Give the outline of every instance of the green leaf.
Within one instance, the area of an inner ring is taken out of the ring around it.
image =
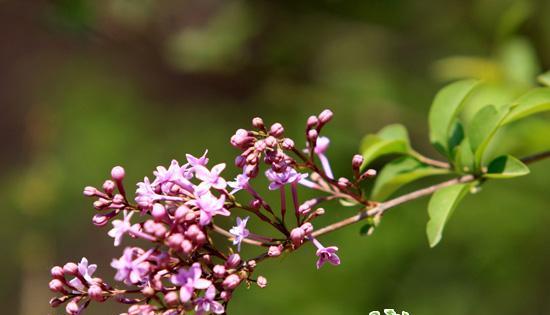
[[[431,198],[428,205],[428,213],[430,218],[427,224],[426,231],[430,247],[435,247],[440,242],[445,225],[454,211],[461,199],[466,195],[470,188],[471,184],[458,184],[443,188],[435,192]]]
[[[505,119],[504,124],[506,124],[525,117],[539,112],[546,111],[550,110],[550,87],[539,87],[531,90],[514,101],[513,104],[518,104],[511,112],[509,116]]]
[[[454,163],[455,171],[459,173],[468,173],[472,171],[474,167],[474,155],[472,151],[470,146],[469,139],[465,138],[460,145],[457,146],[454,154],[455,158]]]
[[[496,132],[502,124],[507,115],[510,111],[508,107],[498,111],[495,106],[489,105],[478,111],[474,116],[467,129],[467,133],[471,149],[474,154],[474,165],[477,170],[482,164],[483,156],[488,145]]]
[[[363,140],[361,144],[361,150],[364,160],[362,167],[365,167],[381,156],[391,154],[407,154],[411,151],[408,134],[405,127],[399,124],[393,124],[382,129],[375,135],[367,135]]]
[[[497,179],[502,178],[511,178],[526,175],[530,172],[529,168],[522,162],[514,157],[509,155],[505,155],[503,156],[499,156],[489,163],[487,170],[487,172],[483,177],[489,178],[493,178]]]
[[[372,191],[372,199],[377,200],[383,200],[390,196],[401,187],[418,179],[428,176],[446,174],[450,172],[445,169],[431,167],[424,164],[411,157],[406,156],[397,159],[387,164],[378,175]]]
[[[449,155],[448,144],[449,134],[453,125],[452,124],[457,116],[467,97],[480,82],[476,80],[461,80],[446,86],[437,93],[431,107],[429,115],[430,139],[433,145],[442,153],[447,156]]]
[[[538,76],[537,79],[542,85],[550,86],[550,71],[548,71]]]

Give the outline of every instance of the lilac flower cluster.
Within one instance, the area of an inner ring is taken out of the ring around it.
[[[278,122],[267,128],[261,118],[253,118],[253,130],[239,129],[231,138],[231,144],[241,151],[234,163],[241,170],[233,181],[227,181],[221,176],[227,164],[220,164],[210,167],[206,151],[200,158],[187,154],[185,165],[173,160],[168,167],[157,166],[152,182],[147,176],[137,184],[135,203],[129,201],[124,185],[125,171],[120,165],[112,169],[111,178],[103,183],[102,189],[86,187],[83,195],[95,198],[93,205],[97,211],[92,220],[97,227],[112,225],[107,234],[113,238],[114,246],[119,246],[129,238],[142,240],[143,246],[125,246],[120,258],[113,259],[111,265],[116,271],[115,280],[124,284],[124,289],[112,287],[100,278],[92,278],[97,265],[89,265],[85,257],[79,264],[71,263],[53,267],[50,289],[61,295],[52,299],[50,303],[54,308],[66,302],[66,314],[80,314],[90,303],[111,300],[130,305],[126,314],[152,314],[173,315],[194,312],[198,314],[225,314],[234,290],[241,284],[255,283],[262,288],[268,284],[264,276],[253,277],[257,263],[297,249],[309,240],[317,249],[317,269],[327,262],[334,265],[340,264],[336,246],[324,247],[314,236],[313,220],[326,212],[319,204],[332,199],[348,199],[368,207],[370,201],[364,200],[358,182],[374,174],[371,169],[360,175],[361,155],[355,156],[352,161],[353,178],[335,179],[326,153],[330,142],[327,137],[319,136],[322,129],[332,118],[332,112],[326,109],[320,115],[308,118],[306,128],[306,149],[298,150],[293,140],[284,136],[284,127]],[[278,191],[281,204],[271,205],[253,187],[254,179],[259,175],[262,162],[267,166],[264,173],[269,182],[269,190]],[[273,227],[280,236],[274,237],[255,234],[246,227],[252,216]],[[246,218],[236,217],[236,224],[228,231],[216,224],[218,217],[229,217],[237,209],[251,213]],[[242,259],[240,254],[242,243],[263,247],[267,250],[258,257]],[[300,185],[323,193],[319,197],[300,202],[298,194]],[[219,234],[232,241],[236,251],[214,241],[213,234]],[[290,223],[287,217],[287,196],[291,201],[296,223]],[[236,193],[243,190],[250,198],[245,204],[237,200]]]

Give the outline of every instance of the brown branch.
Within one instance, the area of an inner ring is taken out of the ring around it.
[[[375,207],[370,209],[366,209],[353,216],[332,224],[324,227],[313,232],[312,235],[315,237],[326,234],[346,226],[376,215],[381,215],[391,208],[409,201],[417,199],[424,196],[429,195],[442,188],[456,184],[470,182],[476,179],[473,175],[466,175],[453,179],[431,186],[394,198],[382,203]],[[550,151],[547,151],[525,157],[520,160],[527,165],[550,157]]]

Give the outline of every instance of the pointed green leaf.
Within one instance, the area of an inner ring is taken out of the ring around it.
[[[511,112],[505,120],[504,122],[505,124],[525,117],[530,115],[544,111],[550,110],[550,87],[539,87],[541,88],[536,88],[528,92],[517,99],[513,103],[517,105]]]
[[[410,151],[409,137],[405,127],[399,124],[393,124],[382,129],[375,135],[367,135],[362,141],[360,150],[361,150],[364,160],[362,167],[365,167],[381,156],[391,154],[408,154]]]
[[[471,184],[457,184],[452,186],[446,187],[439,190],[434,193],[429,202],[428,207],[429,220],[426,228],[427,236],[429,241],[430,247],[435,247],[440,242],[445,225],[454,211],[461,199],[466,195],[470,188]]]
[[[493,105],[489,105],[478,111],[474,116],[467,129],[467,133],[469,140],[471,149],[474,154],[474,165],[477,170],[481,166],[485,150],[496,132],[502,124],[507,115],[510,111],[508,107],[498,110]]]
[[[401,187],[416,180],[427,176],[436,175],[447,174],[449,171],[445,169],[431,167],[424,164],[411,157],[406,156],[397,159],[387,164],[378,175],[372,192],[372,199],[377,200],[383,200],[390,196]]]
[[[457,116],[467,97],[480,82],[476,80],[462,80],[446,86],[437,93],[431,107],[429,115],[430,139],[433,145],[442,153],[448,157],[448,144],[449,134],[453,125],[452,124]]]
[[[537,77],[538,81],[543,85],[548,86],[550,86],[550,71],[548,71],[542,74]]]
[[[483,177],[492,178],[509,178],[521,176],[526,175],[530,172],[529,168],[522,162],[514,157],[509,155],[505,155],[496,158],[488,164],[487,172]]]

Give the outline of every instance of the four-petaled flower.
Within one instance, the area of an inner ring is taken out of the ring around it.
[[[194,263],[189,269],[181,268],[179,269],[177,274],[171,277],[171,282],[177,286],[181,286],[180,293],[180,297],[181,301],[185,303],[191,299],[195,289],[207,289],[212,283],[211,281],[203,278],[201,278],[202,274],[202,270],[199,263]]]
[[[228,182],[227,183],[229,187],[233,188],[233,190],[229,193],[232,195],[239,191],[248,187],[248,185],[250,178],[244,174],[239,174],[235,179],[234,181]]]
[[[83,257],[80,263],[78,263],[78,273],[85,279],[88,284],[91,284],[93,281],[92,277],[91,277],[96,270],[98,265],[94,264],[89,265],[87,258]],[[69,284],[78,290],[84,290],[85,285],[82,282],[79,278],[73,278],[73,279],[69,281]]]
[[[248,229],[246,229],[246,225],[248,220],[249,220],[249,217],[242,219],[238,216],[236,220],[237,225],[231,228],[229,232],[236,237],[234,238],[233,242],[233,245],[237,245],[237,248],[239,252],[241,247],[241,242],[242,242],[244,238],[248,237],[250,233]]]
[[[229,216],[230,212],[224,208],[225,199],[225,195],[221,195],[220,198],[216,198],[210,191],[198,190],[197,193],[196,199],[188,201],[188,204],[196,206],[200,209],[200,215],[199,222],[202,226],[207,225],[211,222],[213,216],[218,215]]]
[[[333,265],[339,265],[340,263],[340,259],[338,255],[335,253],[338,251],[338,247],[334,246],[332,246],[323,248],[317,250],[316,254],[319,258],[316,264],[317,268],[318,269],[322,267],[326,262],[328,262]]]
[[[226,163],[222,163],[215,166],[210,171],[205,167],[201,165],[197,165],[194,167],[195,171],[195,176],[205,184],[207,188],[213,187],[216,189],[220,190],[224,189],[227,185],[225,179],[220,176],[221,172],[225,169]]]
[[[131,226],[130,220],[134,213],[135,212],[130,212],[129,214],[127,210],[123,210],[123,216],[124,216],[123,220],[113,220],[112,225],[113,223],[113,227],[108,233],[109,236],[114,238],[114,246],[119,246],[121,242],[121,240],[125,233],[126,233],[132,229],[132,224]]]
[[[215,314],[223,314],[225,310],[222,304],[216,301],[215,300],[216,290],[214,286],[209,286],[205,293],[204,297],[201,297],[196,300],[196,304],[195,309],[197,315],[201,315],[206,314],[211,312]]]
[[[304,179],[309,175],[307,174],[298,173],[293,167],[287,166],[283,172],[277,172],[271,168],[264,173],[270,182],[269,187],[270,190],[275,190],[280,188],[289,183],[299,182]]]
[[[146,261],[153,251],[152,249],[145,253],[141,249],[128,247],[123,251],[123,256],[118,259],[113,259],[111,266],[117,270],[115,277],[115,280],[122,281],[127,284],[137,284],[141,283],[149,272],[150,267],[150,263]],[[135,259],[134,256],[140,253],[144,253]]]

